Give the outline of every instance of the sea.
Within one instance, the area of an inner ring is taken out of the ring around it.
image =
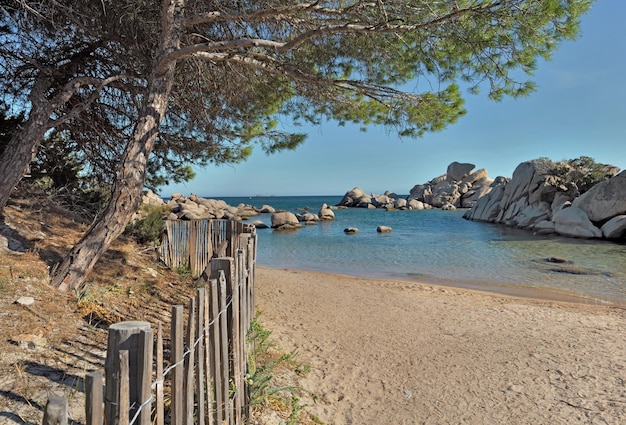
[[[309,225],[294,231],[275,231],[270,228],[258,230],[257,264],[268,267],[325,272],[367,278],[391,279],[474,289],[522,296],[626,307],[626,243],[536,235],[531,232],[494,224],[470,221],[463,218],[464,210],[444,211],[438,209],[424,210],[396,210],[349,208],[335,210],[335,220]],[[221,199],[234,207],[241,203],[258,207],[265,205],[296,213],[308,210],[317,214],[322,204],[337,205],[343,198],[339,196],[267,196],[206,198]],[[255,218],[271,226],[271,214],[263,214]],[[377,226],[391,226],[391,233],[378,233]],[[348,227],[358,228],[358,234],[348,234],[343,231]]]

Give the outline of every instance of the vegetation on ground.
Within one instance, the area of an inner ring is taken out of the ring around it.
[[[0,253],[0,335],[0,413],[0,417],[9,418],[18,423],[41,423],[44,407],[50,393],[64,395],[68,398],[71,418],[79,423],[84,417],[84,376],[89,371],[103,368],[106,349],[108,325],[121,321],[135,320],[168,323],[172,305],[183,304],[197,292],[196,282],[187,274],[171,270],[158,263],[154,250],[147,250],[129,237],[119,238],[98,263],[88,282],[81,290],[59,295],[49,284],[48,270],[82,234],[89,223],[82,216],[68,211],[40,190],[33,188],[29,197],[13,197],[0,220],[0,231],[20,242],[26,250],[20,254]],[[291,356],[274,366],[265,366],[266,360],[273,363],[283,356],[278,347],[272,345],[272,351],[255,355],[254,367],[279,386],[280,379],[289,379],[289,386],[296,387],[302,369]],[[255,403],[255,414],[259,417],[278,415],[286,424],[290,415],[304,416],[302,404],[286,398],[286,402]],[[43,345],[30,349],[19,342],[27,337],[38,337]],[[22,296],[34,297],[34,304],[27,306],[14,302]],[[165,338],[168,338],[169,326],[164,326]],[[270,346],[266,337],[262,348]],[[279,413],[271,413],[274,407]]]

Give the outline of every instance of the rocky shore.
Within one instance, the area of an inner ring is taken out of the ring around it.
[[[449,165],[445,174],[411,188],[407,197],[388,191],[380,195],[365,193],[359,186],[347,191],[338,205],[330,206],[324,203],[317,212],[305,211],[298,213],[277,210],[268,204],[259,207],[243,204],[232,206],[221,200],[203,198],[193,194],[188,197],[176,193],[166,202],[150,191],[144,197],[143,204],[164,207],[164,218],[181,220],[214,219],[250,220],[261,214],[272,214],[271,227],[276,230],[292,230],[321,221],[334,219],[334,210],[341,208],[383,208],[389,210],[419,210],[437,208],[445,210],[466,209],[464,219],[500,224],[531,231],[537,234],[556,234],[567,237],[624,240],[626,236],[626,173],[611,165],[595,164],[593,170],[580,160],[554,162],[545,157],[521,163],[510,177],[489,178],[486,168],[474,171],[475,164],[454,162]],[[257,220],[249,223],[258,227],[268,227],[264,222]]]

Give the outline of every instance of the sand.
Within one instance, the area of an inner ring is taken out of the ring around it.
[[[419,283],[366,279],[337,275],[257,267],[257,301],[261,323],[272,332],[272,337],[284,351],[298,350],[298,360],[311,366],[311,371],[300,384],[320,398],[306,408],[326,424],[356,424],[360,425],[411,424],[626,424],[626,313],[625,309],[521,298]]]

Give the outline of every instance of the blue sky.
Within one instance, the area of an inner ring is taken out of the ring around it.
[[[598,0],[582,19],[581,32],[577,40],[563,43],[550,62],[540,62],[534,78],[538,90],[526,98],[504,100],[496,103],[487,99],[485,94],[465,95],[467,114],[442,132],[428,134],[418,139],[402,139],[384,128],[371,127],[364,133],[356,126],[339,127],[333,122],[305,129],[308,135],[307,141],[296,150],[267,156],[258,148],[245,163],[196,169],[197,177],[191,182],[161,188],[160,195],[168,197],[174,192],[211,197],[269,195],[341,195],[356,186],[369,193],[382,193],[387,190],[406,195],[414,185],[424,183],[446,172],[448,164],[454,161],[476,164],[476,169],[486,168],[490,177],[503,176],[510,177],[519,163],[541,157],[557,160],[576,158],[582,155],[626,169],[626,26],[622,23],[626,12],[626,0]]]

